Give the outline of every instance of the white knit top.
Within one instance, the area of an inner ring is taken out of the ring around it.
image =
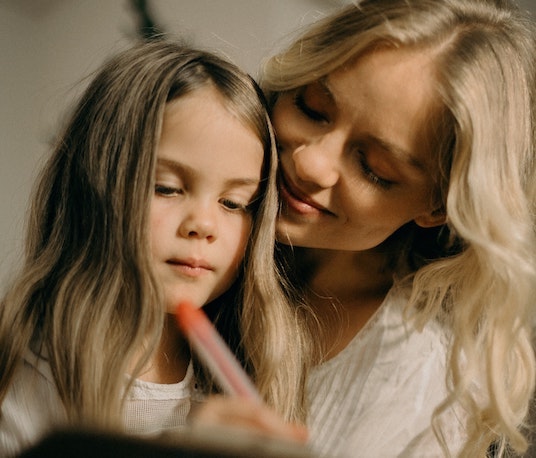
[[[407,292],[392,289],[375,315],[342,352],[313,370],[308,385],[310,443],[314,451],[324,457],[427,457],[445,456],[431,428],[432,411],[446,398],[446,363],[447,347],[445,335],[437,322],[430,322],[420,333],[403,319],[402,309],[407,300]],[[449,450],[455,454],[465,439],[462,416],[451,409],[440,417],[447,426],[444,431]]]
[[[57,392],[48,362],[28,351],[22,366],[17,370],[12,384],[0,408],[0,457],[14,456],[22,450],[36,443],[44,436],[56,428],[60,428],[65,424],[66,416]],[[125,426],[126,432],[138,435],[156,435],[171,429],[179,429],[185,425],[191,402],[191,398],[194,391],[193,382],[193,369],[190,363],[184,380],[175,384],[159,384],[136,380],[128,395],[125,412]]]

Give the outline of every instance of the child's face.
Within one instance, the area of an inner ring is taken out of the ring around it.
[[[150,214],[150,233],[154,270],[163,289],[167,309],[171,314],[180,300],[188,299],[199,307],[216,298],[229,288],[235,278],[244,254],[252,224],[252,215],[247,206],[258,197],[263,159],[263,147],[259,138],[228,111],[220,94],[211,86],[195,91],[168,104],[164,117],[163,127],[157,154],[156,183]]]

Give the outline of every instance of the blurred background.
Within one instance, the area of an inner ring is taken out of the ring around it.
[[[340,0],[0,0],[0,45],[2,60],[0,75],[0,218],[0,293],[20,260],[26,206],[32,185],[40,166],[47,154],[50,142],[58,129],[61,118],[87,84],[87,76],[97,68],[107,56],[124,47],[138,37],[143,27],[155,25],[164,32],[183,37],[200,46],[217,50],[255,76],[262,60],[287,43],[298,29],[351,1]],[[519,0],[520,5],[530,14],[536,15],[536,0]]]

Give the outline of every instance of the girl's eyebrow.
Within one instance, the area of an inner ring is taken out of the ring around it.
[[[187,165],[173,160],[162,158],[157,158],[157,165],[163,166],[171,169],[174,173],[183,174],[187,176],[194,176],[199,174],[199,172],[193,168]],[[225,185],[229,187],[252,186],[258,186],[260,182],[259,178],[255,177],[235,177],[237,178],[232,178],[225,181]]]

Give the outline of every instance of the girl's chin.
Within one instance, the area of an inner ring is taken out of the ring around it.
[[[186,301],[190,303],[196,307],[202,307],[206,303],[205,299],[201,300],[199,297],[179,295],[177,295],[172,298],[169,298],[165,301],[166,305],[166,312],[170,314],[175,314],[177,306],[182,302]]]

